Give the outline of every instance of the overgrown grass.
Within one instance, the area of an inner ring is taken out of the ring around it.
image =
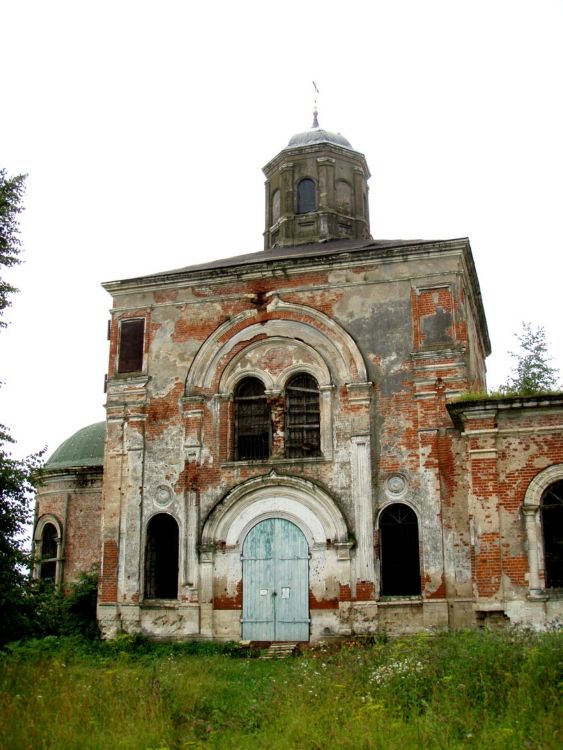
[[[125,638],[109,643],[52,638],[12,645],[0,658],[0,697],[1,701],[0,746],[6,750],[139,748],[153,750],[195,748],[253,748],[314,750],[326,747],[364,749],[457,748],[559,750],[563,744],[560,698],[563,678],[563,634],[504,633],[472,631],[367,643],[350,643],[335,651],[323,645],[300,656],[275,663],[247,657],[247,652],[232,643],[221,647],[210,643],[156,644]]]

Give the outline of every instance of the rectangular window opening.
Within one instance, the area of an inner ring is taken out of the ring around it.
[[[144,319],[135,319],[121,321],[120,336],[120,341],[118,367],[118,373],[123,373],[140,372],[143,368],[144,340],[144,327],[145,323]]]

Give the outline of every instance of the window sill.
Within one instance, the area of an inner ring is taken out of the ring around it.
[[[170,599],[158,599],[146,599],[141,602],[141,607],[149,609],[154,608],[176,608],[180,602],[178,598]]]
[[[242,460],[222,462],[220,467],[225,469],[232,468],[248,467],[261,466],[259,467],[268,466],[292,465],[297,464],[311,464],[318,463],[323,464],[332,462],[332,458],[325,456],[317,456],[319,457],[301,458],[273,458],[253,460]]]
[[[149,376],[142,371],[133,371],[135,372],[123,373],[114,373],[108,380],[108,384],[114,382],[127,381],[131,380],[136,381],[148,381]]]
[[[381,596],[377,601],[378,606],[385,606],[389,607],[394,606],[399,606],[420,605],[423,603],[423,599],[421,595],[414,595],[410,596],[404,595],[399,596]]]

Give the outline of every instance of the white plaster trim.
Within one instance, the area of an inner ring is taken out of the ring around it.
[[[70,474],[57,477],[50,475],[48,479],[67,484],[69,483],[73,485],[72,488],[65,487],[65,488],[46,489],[40,488],[36,495],[37,499],[39,502],[46,497],[60,495],[63,493],[78,494],[81,496],[91,494],[95,494],[100,495],[101,491],[101,483],[96,486],[92,486],[87,488],[77,487],[73,484],[76,482],[77,474]],[[97,473],[98,473],[101,479],[102,472],[100,467]]]
[[[495,436],[499,433],[497,427],[492,429],[468,430],[463,431],[461,434],[462,437],[481,436]]]
[[[545,469],[535,476],[531,481],[526,492],[523,505],[526,506],[540,506],[542,496],[547,487],[557,481],[563,480],[563,464],[556,464]]]
[[[331,378],[329,369],[326,363],[314,348],[300,341],[286,337],[278,336],[259,340],[246,347],[229,361],[221,376],[219,387],[221,393],[233,393],[239,380],[252,376],[256,377],[263,382],[266,390],[281,393],[290,377],[297,373],[305,372],[313,376],[320,387],[331,387]],[[297,351],[295,361],[302,361],[283,370],[275,380],[267,370],[258,369],[240,368],[240,362],[253,352],[262,348],[268,350],[277,346],[287,346]],[[304,363],[308,360],[313,360],[314,364]]]
[[[513,428],[507,429],[501,427],[498,431],[499,435],[526,434],[533,434],[557,432],[563,432],[563,424],[557,424],[553,425],[549,425],[536,427],[522,428]]]
[[[357,542],[356,563],[356,574],[358,580],[375,582],[375,571],[373,533],[373,509],[370,450],[370,436],[351,436],[351,467],[352,471],[351,480]]]
[[[50,523],[56,528],[58,540],[62,539],[62,525],[58,517],[53,514],[47,514],[40,516],[35,527],[34,536],[35,543],[41,543],[42,539],[43,530],[46,524]]]
[[[296,524],[305,534],[309,543],[325,545],[329,538],[332,542],[343,543],[348,542],[348,530],[343,516],[332,498],[321,488],[306,480],[294,477],[278,475],[273,470],[270,474],[254,478],[234,488],[213,510],[204,524],[201,541],[201,546],[208,546],[220,541],[232,546],[240,544],[248,530],[262,519],[270,517],[284,517]]]
[[[268,311],[279,310],[293,315],[295,319],[274,319],[259,323],[253,322],[257,314],[255,310],[242,312],[220,326],[213,332],[201,346],[190,367],[186,382],[186,394],[189,395],[195,387],[209,387],[216,376],[218,367],[225,356],[239,343],[252,340],[256,336],[280,337],[293,340],[300,339],[320,354],[336,382],[365,382],[367,378],[366,368],[361,353],[353,339],[344,329],[328,316],[311,307],[286,303],[275,297],[268,306]],[[233,331],[246,321],[246,326],[232,335],[228,332]],[[310,322],[304,322],[301,318],[307,318]]]
[[[396,504],[400,504],[408,506],[415,514],[417,518],[419,537],[419,544],[422,539],[422,532],[423,526],[422,524],[421,513],[417,506],[412,501],[410,498],[405,499],[405,496],[397,499],[393,498],[389,498],[378,504],[376,515],[375,528],[380,529],[380,517],[384,510],[390,506]]]

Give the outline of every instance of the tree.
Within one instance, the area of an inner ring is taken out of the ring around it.
[[[8,177],[5,169],[0,168],[0,268],[5,267],[9,268],[20,263],[21,241],[18,236],[19,226],[18,216],[23,209],[22,200],[25,189],[25,175],[18,175],[14,177]],[[17,291],[14,287],[0,277],[0,317],[10,304],[9,295]],[[0,319],[0,327],[5,327],[6,323]]]
[[[515,362],[506,384],[501,387],[501,392],[508,394],[516,394],[526,396],[532,395],[556,389],[559,371],[548,363],[553,359],[549,354],[544,327],[533,328],[530,323],[522,322],[522,329],[520,333],[514,334],[519,341],[519,350],[515,352],[508,352]]]
[[[31,512],[30,508],[34,478],[41,465],[41,452],[20,460],[12,458],[9,452],[9,445],[14,442],[4,427],[0,426],[0,613],[0,645],[15,638],[19,638],[26,629],[27,622],[26,607],[26,587],[28,578],[27,571],[30,560],[24,544],[26,528],[31,519]]]
[[[10,447],[14,442],[5,427],[0,424],[0,644],[22,635],[28,621],[26,614],[27,600],[27,569],[29,565],[29,556],[26,552],[24,543],[26,527],[30,520],[30,508],[34,476],[40,466],[42,452],[20,460],[11,457]],[[20,263],[21,242],[18,236],[19,225],[18,216],[23,209],[22,202],[25,185],[25,175],[8,177],[5,169],[0,169],[0,272]],[[0,317],[10,304],[9,296],[17,290],[0,276]],[[0,327],[6,327],[5,321],[0,321]]]

